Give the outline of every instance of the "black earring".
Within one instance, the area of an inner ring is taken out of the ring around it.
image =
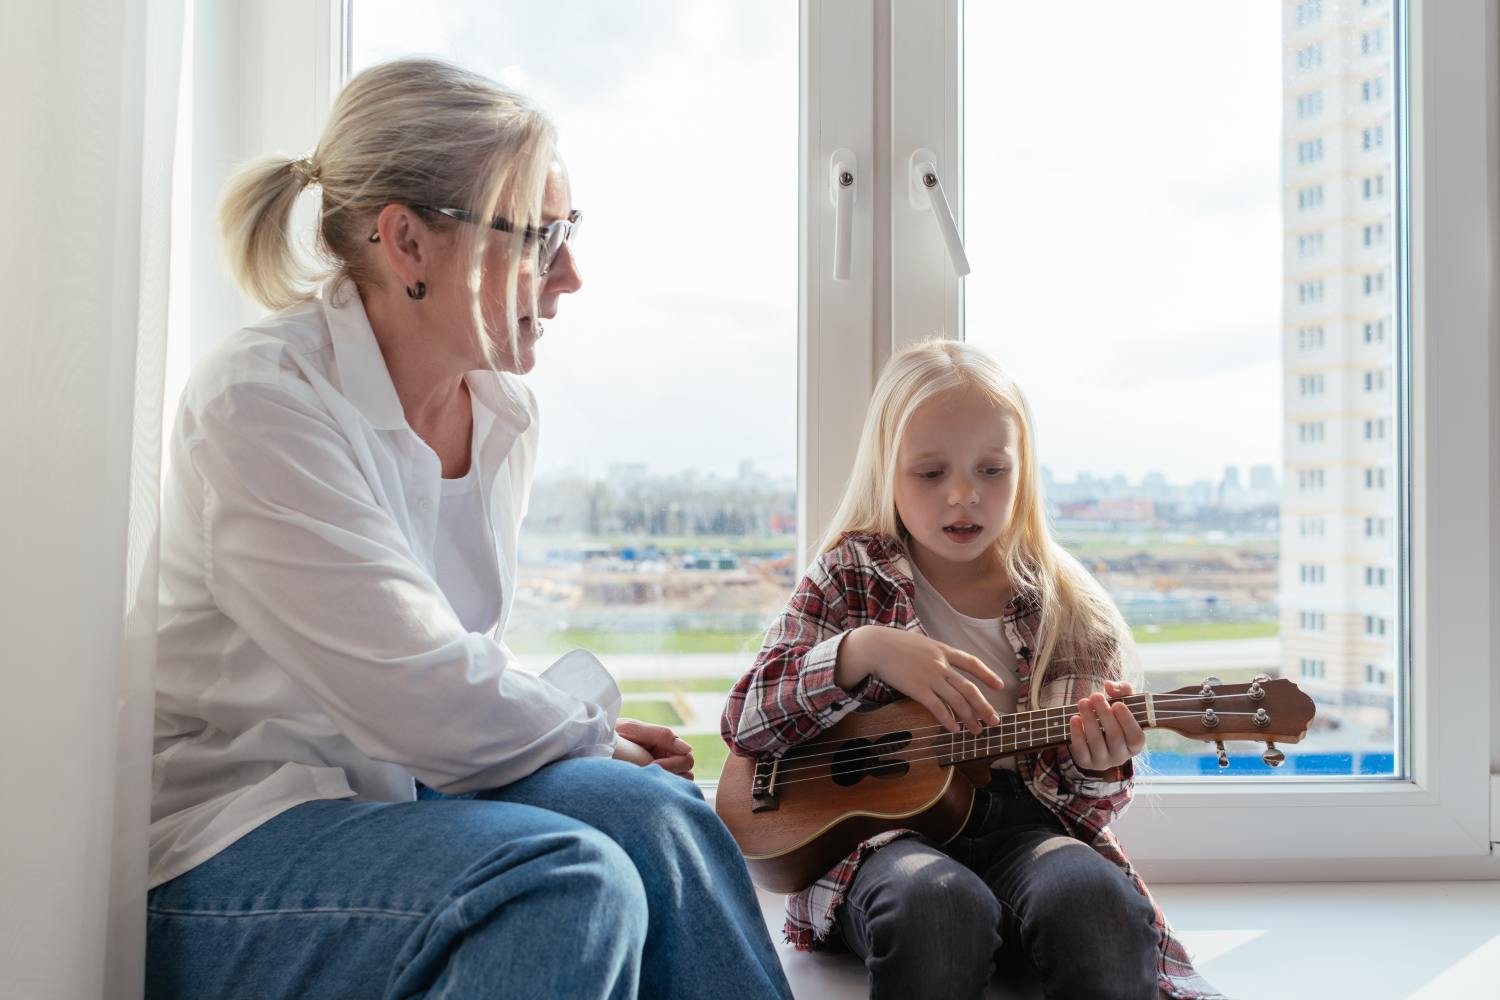
[[[412,300],[420,300],[424,298],[427,290],[424,282],[417,281],[414,288],[410,286],[406,287],[406,293]]]

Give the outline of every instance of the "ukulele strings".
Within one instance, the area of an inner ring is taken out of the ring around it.
[[[1046,728],[1059,723],[1057,713],[1073,713],[1062,717],[1061,722],[1079,714],[1074,706],[1055,706],[1035,711],[1002,716],[999,725],[985,726],[978,738],[984,738],[989,730],[1010,731],[1010,735],[1015,735],[1027,728]],[[916,734],[936,729],[947,731],[943,724],[934,722],[928,725],[868,734],[858,737],[874,741],[906,733]],[[794,750],[823,746],[841,746],[848,742],[848,738],[820,738],[797,744]],[[1145,715],[1136,713],[1135,708],[1144,710],[1146,702],[1143,694],[1120,699],[1115,703],[1126,704],[1139,721],[1145,721]],[[1158,706],[1183,701],[1200,701],[1199,695],[1156,695],[1153,703]],[[806,759],[820,754],[799,754],[798,759]],[[1162,712],[1156,712],[1158,718],[1164,717]],[[1186,715],[1202,715],[1196,711]],[[825,755],[837,751],[824,751]],[[1219,712],[1219,715],[1236,714]]]
[[[978,751],[987,739],[992,743],[995,737],[941,733],[928,736],[915,738],[899,751],[880,751],[874,747],[868,748],[876,752],[848,758],[847,763],[862,765],[849,769],[854,773],[864,774],[894,763],[921,763],[970,750]],[[782,775],[790,775],[811,770],[824,771],[831,769],[829,763],[801,763],[808,758],[797,755],[798,766],[776,769],[775,786],[813,780],[823,780],[821,775],[811,777],[783,779]],[[929,749],[936,751],[938,743],[945,736],[955,737],[955,744],[950,744],[945,751],[917,757],[894,756],[898,754]],[[1003,748],[996,754],[985,753],[978,756],[1004,756],[1032,749],[1034,745],[1029,743]],[[1064,733],[1058,732],[1055,739],[1050,733],[1043,733],[1043,742],[1034,746],[1042,747],[1065,742]],[[1167,712],[1157,714],[1158,719],[1198,718],[1200,713]],[[1221,716],[1254,716],[1251,712],[1226,713]],[[925,749],[917,745],[924,741],[929,745]],[[1039,734],[1032,732],[1023,735],[1034,736]],[[808,756],[829,756],[828,753]]]

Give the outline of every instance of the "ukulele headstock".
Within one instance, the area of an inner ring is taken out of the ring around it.
[[[1173,730],[1186,737],[1216,744],[1220,767],[1228,767],[1228,757],[1223,745],[1225,740],[1253,740],[1267,743],[1262,758],[1270,767],[1280,766],[1286,757],[1275,744],[1300,742],[1315,714],[1314,702],[1291,681],[1259,674],[1248,683],[1226,685],[1216,677],[1207,677],[1200,687],[1185,687],[1153,696],[1155,725]]]

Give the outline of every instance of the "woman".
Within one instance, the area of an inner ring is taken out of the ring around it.
[[[177,417],[164,496],[160,643],[148,931],[148,994],[191,997],[790,996],[737,850],[691,782],[691,750],[668,729],[617,718],[619,689],[588,653],[570,654],[539,678],[514,668],[501,641],[515,590],[517,528],[525,512],[538,433],[534,398],[516,376],[530,370],[543,323],[581,283],[568,240],[579,220],[546,118],[516,95],[445,63],[411,59],[366,70],[344,89],[313,157],[254,164],[232,180],[220,212],[230,261],[242,286],[278,313],[228,339],[194,370]],[[291,253],[288,225],[294,201],[312,183],[323,188],[317,237],[334,273],[314,296]]]

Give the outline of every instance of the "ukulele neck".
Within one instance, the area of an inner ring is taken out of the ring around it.
[[[964,729],[937,739],[940,763],[948,765],[991,759],[1034,751],[1069,742],[1069,721],[1079,714],[1075,706],[1059,707],[1002,715],[998,724],[984,727],[978,735]],[[1126,704],[1143,729],[1156,726],[1155,709],[1150,692],[1111,701]]]

